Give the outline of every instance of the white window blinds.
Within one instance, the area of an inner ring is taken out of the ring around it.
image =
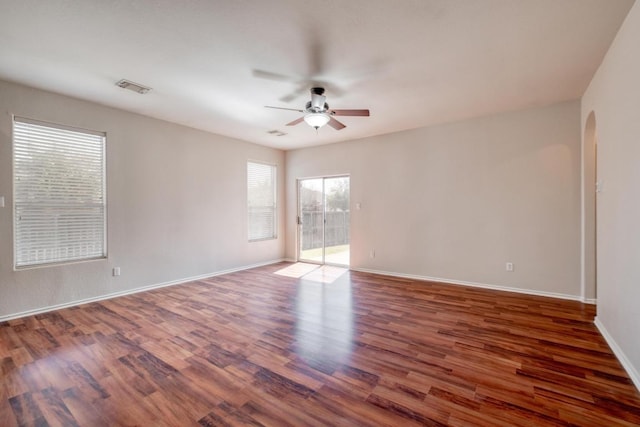
[[[273,165],[251,162],[247,162],[247,169],[248,197],[248,240],[252,241],[276,238],[276,167]]]
[[[15,267],[20,267],[106,257],[106,237],[105,162],[105,134],[58,126],[16,117],[14,121],[13,136],[14,222]]]

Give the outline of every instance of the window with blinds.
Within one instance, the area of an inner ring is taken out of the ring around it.
[[[106,209],[105,186],[105,133],[81,130],[15,117],[13,129],[14,230],[15,268],[47,264],[106,257]]]
[[[276,167],[273,165],[251,162],[247,162],[247,169],[248,197],[248,241],[254,241],[276,238]]]

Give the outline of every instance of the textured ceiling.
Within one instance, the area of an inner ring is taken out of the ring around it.
[[[283,149],[330,143],[579,98],[584,91],[634,0],[199,0],[181,1],[171,0],[0,0],[0,78],[249,141]],[[308,89],[317,83],[327,88],[327,101],[332,108],[370,108],[372,117],[340,117],[347,127],[339,132],[327,126],[317,132],[303,123],[291,128],[284,125],[302,115],[292,111],[265,109],[264,104],[301,109],[309,98]],[[114,86],[122,77],[154,88],[144,96]],[[267,133],[273,129],[288,133],[282,137]]]

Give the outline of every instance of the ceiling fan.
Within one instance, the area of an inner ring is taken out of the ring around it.
[[[291,122],[286,124],[286,126],[294,126],[304,121],[316,130],[327,124],[337,130],[341,130],[347,126],[334,118],[333,116],[370,116],[369,109],[331,109],[327,103],[324,94],[325,89],[321,87],[314,87],[310,89],[311,95],[311,101],[307,102],[305,110],[270,106],[264,106],[267,108],[295,111],[307,114]]]

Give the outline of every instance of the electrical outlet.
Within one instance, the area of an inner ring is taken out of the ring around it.
[[[375,249],[372,249],[370,252],[369,256],[371,257],[369,258],[373,258],[371,259],[375,258]]]
[[[510,262],[507,262],[506,265],[506,271],[509,272],[513,272],[514,270],[514,264]]]
[[[114,267],[112,271],[112,275],[115,277],[116,276],[120,276],[121,274],[121,272],[120,267]]]

